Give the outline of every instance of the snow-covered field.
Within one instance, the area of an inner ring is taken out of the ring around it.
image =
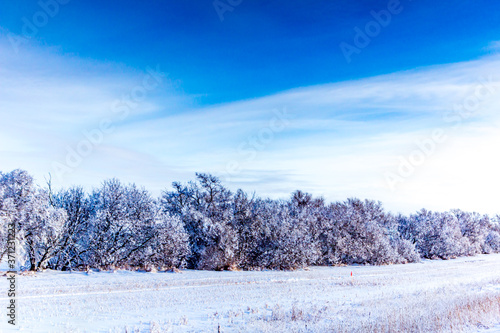
[[[382,266],[315,267],[309,269],[290,272],[272,271],[236,272],[186,271],[179,273],[116,272],[76,273],[47,271],[36,275],[18,277],[18,328],[26,332],[141,332],[280,332],[299,331],[303,332],[350,331],[368,332],[377,331],[459,331],[464,323],[470,323],[467,329],[477,332],[500,332],[500,254],[495,254],[444,261],[425,261],[417,264]],[[1,294],[0,307],[6,310],[7,302],[6,293]],[[9,331],[4,314],[0,327],[2,331]],[[7,280],[1,277],[0,287],[7,291]]]

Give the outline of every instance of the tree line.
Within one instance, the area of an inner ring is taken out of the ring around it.
[[[274,200],[250,196],[241,189],[231,193],[218,178],[208,174],[196,174],[196,180],[185,184],[176,182],[158,198],[154,198],[148,191],[133,184],[124,184],[116,179],[107,180],[88,194],[79,186],[54,192],[50,186],[39,187],[25,170],[15,170],[8,173],[0,173],[0,248],[2,259],[7,256],[8,224],[15,224],[18,249],[17,258],[22,270],[38,270],[48,268],[58,270],[109,269],[163,269],[184,268],[211,270],[240,269],[294,269],[314,265],[366,264],[377,265],[416,262],[422,258],[435,259],[446,259],[483,253],[500,252],[500,218],[457,210],[445,212],[432,212],[424,209],[408,216],[390,213],[384,210],[380,202],[353,198],[342,202],[327,203],[324,199],[299,191],[294,192],[288,200]]]

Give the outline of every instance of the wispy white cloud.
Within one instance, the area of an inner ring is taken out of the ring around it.
[[[487,50],[498,52],[499,50],[500,52],[500,41],[493,41],[488,45]]]
[[[19,167],[28,169],[42,179],[50,172],[54,173],[53,162],[64,162],[68,153],[68,146],[73,148],[85,138],[84,132],[98,128],[102,120],[111,120],[115,128],[122,122],[133,121],[160,111],[160,102],[181,110],[183,96],[176,94],[167,79],[155,90],[148,91],[144,99],[130,110],[126,119],[116,113],[116,103],[123,100],[123,96],[130,95],[142,82],[147,69],[135,70],[119,64],[95,62],[61,55],[54,51],[26,46],[21,53],[15,54],[6,40],[0,38],[0,161],[3,171]],[[99,172],[107,167],[103,165],[93,169],[87,169],[93,160],[97,160],[103,151],[111,152],[118,162],[126,157],[119,153],[125,148],[109,146],[106,137],[72,174],[65,175],[64,184],[70,182],[79,183],[83,174],[92,175],[86,180],[96,182],[97,175],[108,177],[113,175]],[[150,64],[154,70],[156,64]]]
[[[64,184],[77,183],[97,185],[101,179],[116,176],[126,181],[135,181],[157,192],[175,180],[187,180],[197,171],[213,172],[228,180],[228,185],[275,197],[287,196],[290,191],[301,188],[331,200],[340,200],[350,196],[366,197],[383,201],[391,210],[411,211],[425,206],[434,209],[460,208],[498,213],[493,189],[500,187],[495,154],[500,142],[498,105],[500,101],[500,58],[492,56],[474,61],[423,68],[365,79],[297,89],[262,98],[206,107],[193,108],[169,86],[151,94],[134,112],[126,122],[116,122],[114,131],[70,174],[65,177]],[[62,56],[41,50],[11,58],[3,48],[0,58],[0,160],[3,170],[20,166],[36,174],[39,179],[52,170],[52,162],[64,159],[67,147],[78,143],[83,129],[91,129],[110,113],[110,104],[137,84],[143,73],[116,65],[94,63]],[[383,174],[397,170],[400,156],[406,156],[415,150],[415,140],[424,140],[437,128],[446,132],[448,139],[436,147],[435,152],[393,191],[389,187]],[[495,92],[480,100],[474,112],[462,118],[460,124],[445,119],[474,94],[483,81]],[[277,129],[271,130],[271,124],[284,109],[288,110]],[[23,57],[29,57],[30,68],[22,67]],[[229,171],[231,163],[237,163],[239,172]]]

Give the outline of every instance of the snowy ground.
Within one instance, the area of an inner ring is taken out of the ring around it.
[[[184,271],[180,273],[152,273],[120,271],[113,273],[72,273],[47,271],[36,275],[18,277],[19,328],[26,332],[155,332],[217,332],[220,326],[220,332],[266,332],[385,331],[435,331],[439,329],[446,331],[460,330],[462,322],[470,322],[469,331],[486,333],[500,332],[500,255],[495,254],[444,261],[426,261],[417,264],[382,266],[317,267],[293,272],[264,271],[260,272],[222,272]],[[0,331],[7,331],[6,315],[1,315]],[[4,295],[0,300],[0,308],[6,309],[8,300]],[[0,280],[0,288],[7,290],[7,280],[3,276]]]

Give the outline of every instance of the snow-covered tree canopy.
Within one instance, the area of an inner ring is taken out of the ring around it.
[[[126,185],[115,179],[104,181],[101,186],[88,193],[78,186],[53,193],[51,187],[43,188],[36,185],[32,177],[25,171],[15,170],[9,173],[0,173],[0,248],[3,258],[6,252],[8,223],[16,226],[16,239],[20,246],[18,254],[22,269],[38,270],[44,268],[60,269],[117,268],[167,269],[183,267],[214,270],[231,269],[291,269],[314,265],[361,264],[382,264],[416,262],[422,258],[451,258],[482,253],[500,252],[500,231],[499,216],[494,217],[455,210],[448,212],[433,212],[422,210],[409,216],[395,216],[385,211],[380,202],[352,198],[343,202],[325,203],[324,199],[299,191],[294,192],[288,200],[275,200],[250,197],[241,189],[233,193],[223,186],[218,178],[208,174],[196,174],[196,180],[185,184],[176,182],[157,199],[153,198],[148,191],[133,184]]]

